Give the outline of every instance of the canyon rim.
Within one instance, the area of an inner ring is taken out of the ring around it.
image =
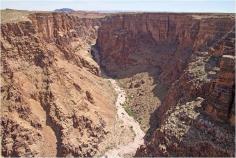
[[[66,8],[54,11],[32,11],[9,9],[1,9],[1,146],[1,156],[8,157],[141,157],[235,157],[235,13],[202,13],[112,12],[78,11]]]

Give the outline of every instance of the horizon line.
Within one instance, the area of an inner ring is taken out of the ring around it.
[[[89,12],[94,12],[111,13],[115,13],[119,12],[123,13],[128,12],[129,14],[129,12],[133,13],[131,12],[149,13],[200,13],[198,14],[204,13],[202,14],[206,13],[215,14],[213,13],[229,14],[236,14],[236,12],[225,12],[217,11],[213,12],[197,11],[193,12],[189,11],[163,11],[165,10],[161,11],[156,11],[140,10],[94,10],[86,9],[88,10],[82,9],[78,9],[80,10],[71,9],[75,11],[74,12],[80,11]],[[10,10],[27,11],[40,11],[38,12],[42,11],[55,12],[56,9],[64,9],[62,8],[58,8],[51,10],[28,10],[24,9],[8,8],[1,8],[0,10]],[[70,9],[72,8],[67,8]]]

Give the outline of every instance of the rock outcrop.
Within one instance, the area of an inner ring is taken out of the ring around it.
[[[206,51],[221,39],[225,34],[231,30],[234,25],[233,15],[181,14],[147,14],[123,14],[111,16],[107,18],[99,29],[97,43],[96,45],[100,52],[102,57],[102,65],[108,73],[119,79],[121,83],[127,90],[130,102],[129,104],[137,120],[142,124],[144,128],[151,126],[148,120],[153,116],[155,121],[155,114],[152,114],[161,104],[166,96],[168,96],[168,90],[175,81],[180,77],[194,52],[198,51],[202,52]],[[168,107],[176,104],[176,100],[173,96],[166,99],[164,108],[168,109]],[[140,87],[132,87],[131,84],[135,84],[141,80],[140,77],[146,82]],[[177,99],[181,95],[187,95],[190,93],[181,92],[177,89],[175,89]]]
[[[1,134],[2,156],[79,156],[86,157],[97,156],[110,147],[112,135],[120,133],[123,139],[128,140],[121,131],[112,130],[111,125],[116,129],[121,129],[122,127],[114,125],[115,120],[114,92],[107,81],[100,77],[101,71],[97,63],[92,59],[91,52],[97,49],[101,55],[100,65],[108,74],[117,79],[126,91],[128,96],[125,108],[142,126],[147,131],[146,138],[146,143],[137,150],[136,156],[235,156],[234,128],[235,124],[235,76],[235,43],[234,14],[185,14],[163,13],[133,13],[108,15],[103,14],[90,18],[95,12],[85,16],[86,13],[76,13],[71,14],[57,13],[31,13],[24,14],[26,21],[15,20],[1,24],[1,95],[2,106],[1,125]]]
[[[186,14],[127,14],[115,15],[107,18],[107,19],[102,25],[98,32],[97,45],[103,58],[104,67],[115,75],[118,70],[122,71],[132,66],[140,65],[145,66],[151,66],[159,68],[162,73],[160,75],[160,80],[165,83],[169,84],[176,80],[186,65],[189,58],[194,50],[203,50],[209,47],[231,29],[234,24],[231,16],[214,17],[208,17],[207,15],[203,15],[198,18],[192,15]]]
[[[230,31],[226,35],[217,41],[208,52],[195,52],[192,56],[187,68],[181,76],[170,88],[162,104],[157,111],[159,126],[152,135],[152,139],[143,146],[140,147],[137,152],[137,156],[219,156],[235,156],[235,132],[234,128],[235,124],[235,116],[234,112],[235,106],[234,100],[235,100],[234,90],[235,80],[234,76],[235,72],[235,57],[233,51],[235,47],[233,43],[235,42],[235,31]],[[221,47],[221,51],[216,51]]]
[[[220,43],[215,46],[216,48],[211,48],[212,57],[219,58],[219,69],[220,69],[215,80],[213,80],[209,91],[209,96],[206,102],[206,109],[207,113],[213,117],[215,119],[222,121],[228,121],[232,124],[231,125],[235,126],[235,53],[235,32],[234,30],[229,33],[226,36]]]
[[[115,111],[113,104],[115,99],[115,95],[107,82],[99,77],[99,68],[89,55],[91,45],[95,42],[97,35],[97,30],[101,20],[97,18],[92,19],[79,17],[66,14],[52,13],[35,13],[28,16],[31,21],[24,21],[16,23],[6,23],[1,25],[1,62],[3,68],[1,72],[1,99],[2,103],[1,128],[1,143],[3,156],[93,156],[99,152],[99,144],[104,141],[110,127],[114,121]]]
[[[144,126],[149,126],[146,144],[139,149],[136,156],[234,156],[234,130],[228,122],[233,122],[234,100],[234,33],[232,29],[234,25],[233,15],[181,14],[128,14],[110,16],[101,26],[98,32],[97,46],[102,56],[102,65],[108,73],[120,80],[121,84],[126,89],[129,96],[130,96],[128,105],[133,115],[140,123],[150,119],[149,125],[145,122]],[[146,71],[151,77],[144,78]],[[142,80],[144,80],[144,84],[136,84]]]

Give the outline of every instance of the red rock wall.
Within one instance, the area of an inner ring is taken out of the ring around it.
[[[37,13],[31,15],[30,18],[32,20],[32,24],[33,24],[36,31],[41,38],[48,42],[64,42],[68,44],[69,41],[76,38],[84,38],[89,37],[96,38],[96,26],[99,26],[100,24],[99,20],[97,19],[80,18],[75,16],[70,16],[66,14],[52,13],[44,14],[46,13]],[[60,44],[62,43],[57,43]]]
[[[211,52],[212,56],[221,58],[220,59],[219,66],[220,69],[217,75],[216,79],[213,80],[209,91],[209,96],[207,100],[206,101],[206,109],[207,113],[213,117],[215,119],[222,121],[228,121],[232,124],[231,125],[235,126],[235,53],[235,32],[233,29],[231,32],[227,34],[224,38],[211,49]]]
[[[64,156],[68,155],[81,156],[91,156],[95,155],[98,149],[98,144],[104,139],[106,123],[104,121],[104,117],[100,117],[101,112],[93,113],[95,109],[86,106],[95,104],[99,107],[112,107],[105,103],[98,103],[102,98],[99,94],[97,101],[94,95],[97,94],[96,90],[105,90],[101,87],[97,88],[91,92],[87,90],[85,86],[97,82],[94,78],[101,81],[97,76],[99,69],[81,56],[76,52],[75,47],[82,49],[90,44],[96,39],[97,29],[100,23],[98,19],[85,19],[58,13],[37,13],[30,15],[31,22],[8,23],[1,25],[1,64],[3,68],[1,72],[1,88],[3,112],[1,116],[1,138],[2,148],[1,152],[3,156]],[[82,142],[83,135],[87,136],[86,140]],[[102,95],[107,92],[97,92]],[[69,80],[66,76],[71,73]],[[66,66],[61,65],[66,62]],[[74,139],[79,140],[75,143]],[[73,97],[75,100],[72,104]],[[105,99],[105,102],[109,100]],[[87,78],[92,77],[92,79]]]
[[[232,16],[219,15],[211,17],[203,14],[197,16],[186,14],[131,14],[127,15],[118,15],[107,18],[100,28],[98,32],[97,46],[101,54],[104,66],[108,72],[122,78],[121,73],[135,67],[141,68],[146,66],[150,66],[143,71],[148,71],[152,68],[161,68],[159,76],[161,82],[168,85],[169,89],[156,113],[158,125],[150,141],[146,141],[146,146],[142,146],[137,152],[137,156],[230,156],[234,155],[233,143],[234,132],[226,121],[234,122],[234,112],[235,108],[233,103],[234,97],[234,56],[234,43],[224,39],[227,35],[234,37],[231,32],[235,24]],[[203,100],[211,108],[197,111],[196,109],[202,109],[203,103],[198,100]],[[220,136],[222,140],[216,141],[222,133],[228,132],[226,137]],[[225,147],[221,146],[223,140],[229,144]],[[214,123],[214,128],[208,126],[208,122]],[[193,113],[197,114],[198,118],[191,118]],[[202,120],[207,123],[206,127],[201,125]],[[181,109],[180,105],[185,105],[186,109]],[[219,120],[227,124],[225,125],[218,123]],[[224,56],[227,53],[232,55],[230,57]],[[213,120],[209,119],[208,116],[213,116]],[[134,74],[140,72],[135,70]],[[218,107],[224,110],[217,110]],[[178,113],[183,110],[183,114]],[[216,85],[213,86],[214,81]],[[169,109],[176,109],[172,111]],[[205,116],[206,111],[208,112]]]
[[[215,42],[221,38],[225,33],[231,29],[234,23],[231,17],[221,18],[205,18],[203,15],[200,19],[195,18],[191,15],[185,14],[149,14],[139,14],[117,15],[109,17],[106,20],[99,29],[98,34],[97,45],[103,58],[104,65],[108,71],[114,73],[120,69],[135,65],[154,65],[160,67],[163,72],[160,77],[162,81],[171,84],[179,75],[186,65],[188,59],[195,50],[205,50]],[[142,56],[137,53],[141,49],[141,51],[148,51],[152,53],[152,56],[147,54]],[[143,59],[142,61],[138,61],[132,57],[136,55]],[[145,60],[154,61],[148,63],[144,62]]]
[[[137,150],[137,156],[210,156],[214,157],[221,156],[235,156],[235,130],[233,126],[235,126],[235,57],[234,53],[235,47],[235,33],[233,29],[211,47],[208,52],[195,52],[190,59],[187,67],[176,82],[171,86],[157,113],[159,124],[152,136],[151,140],[147,142]]]

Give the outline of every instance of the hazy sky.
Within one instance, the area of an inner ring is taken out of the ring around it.
[[[59,8],[71,8],[77,10],[112,11],[154,11],[159,12],[157,11],[182,12],[228,12],[235,13],[235,0],[1,0],[1,9],[10,8],[28,10],[53,10]]]

